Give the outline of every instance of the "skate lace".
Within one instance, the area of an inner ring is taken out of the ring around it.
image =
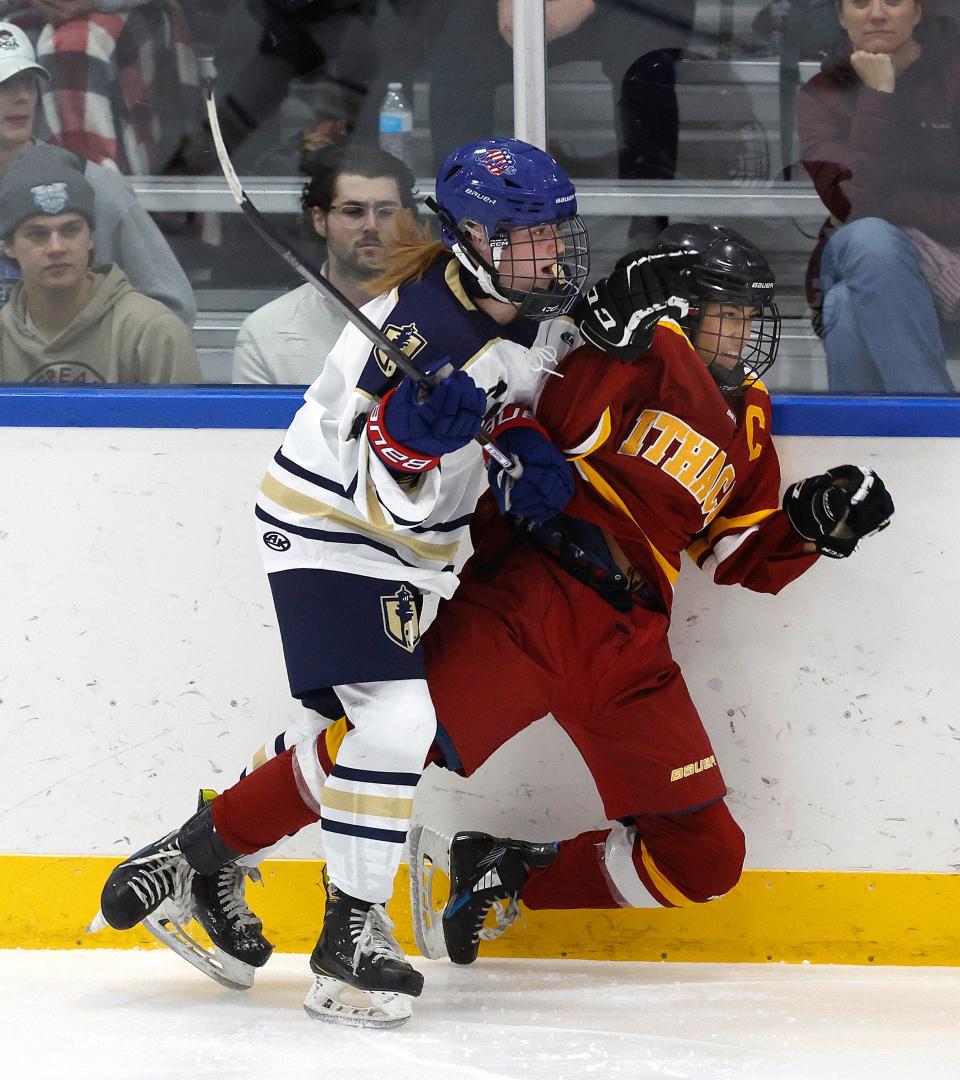
[[[483,915],[484,919],[488,911],[493,908],[496,922],[496,926],[487,928],[483,927],[481,919],[479,928],[473,939],[475,943],[480,940],[491,941],[500,937],[517,919],[521,913],[517,899],[512,896],[503,904],[493,902],[484,909]]]
[[[557,363],[557,351],[555,347],[548,345],[533,346],[528,352],[528,360],[531,370],[535,373],[541,373],[561,378],[565,377],[562,374],[553,369]]]
[[[356,940],[356,945],[353,960],[353,971],[357,972],[361,960],[366,956],[375,958],[404,960],[404,954],[392,936],[395,927],[382,905],[374,905],[365,912],[356,910],[350,913],[351,931]]]
[[[175,894],[182,869],[188,865],[177,847],[170,845],[151,854],[130,860],[129,865],[141,868],[128,880],[128,886],[144,906],[151,907],[156,905],[165,898]]]
[[[244,884],[247,877],[257,882],[262,880],[259,870],[253,867],[248,867],[235,864],[228,864],[219,871],[217,883],[217,894],[226,917],[239,927],[258,925],[260,921],[247,904],[245,898]]]
[[[193,868],[183,859],[178,864],[175,870],[173,889],[168,902],[175,910],[177,921],[183,924],[190,921],[193,916],[193,907],[192,884],[194,873]]]

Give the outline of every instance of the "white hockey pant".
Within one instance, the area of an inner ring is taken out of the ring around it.
[[[339,685],[334,688],[352,725],[340,746],[331,775],[326,777],[319,763],[316,744],[321,732],[295,744],[294,763],[304,797],[319,811],[329,878],[339,890],[360,899],[382,904],[389,899],[407,835],[415,790],[436,731],[436,716],[425,679]]]

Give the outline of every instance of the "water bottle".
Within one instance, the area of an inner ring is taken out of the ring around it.
[[[379,146],[401,160],[410,167],[412,163],[412,144],[413,118],[412,109],[404,97],[401,82],[390,82],[381,106],[379,116]]]

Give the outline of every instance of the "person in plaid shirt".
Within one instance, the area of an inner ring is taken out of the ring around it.
[[[112,166],[126,175],[160,174],[175,155],[184,136],[191,131],[203,112],[197,66],[184,13],[177,0],[0,0],[0,18],[9,18],[35,39],[38,60],[52,76],[42,95],[43,112],[52,141],[96,163]]]

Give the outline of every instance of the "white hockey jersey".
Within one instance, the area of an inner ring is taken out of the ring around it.
[[[414,487],[401,485],[370,448],[364,421],[374,402],[403,377],[393,363],[350,323],[330,353],[319,378],[311,386],[262,482],[256,509],[266,571],[317,568],[383,579],[408,581],[425,593],[449,598],[456,588],[461,543],[468,538],[470,518],[487,482],[481,446],[475,442],[442,457],[440,465],[421,477]],[[489,409],[509,402],[532,405],[546,369],[581,342],[575,326],[567,316],[538,324],[521,319],[502,327],[470,301],[460,279],[458,262],[450,258],[432,266],[421,280],[405,284],[370,301],[362,310],[421,369],[437,370],[445,360],[468,373],[486,393]]]

